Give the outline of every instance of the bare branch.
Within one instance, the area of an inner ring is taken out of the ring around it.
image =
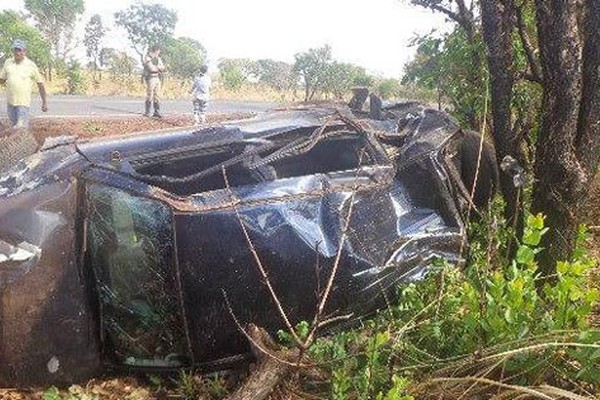
[[[460,24],[461,19],[459,15],[451,10],[440,5],[435,3],[433,3],[427,0],[411,0],[411,3],[418,6],[431,9],[431,10],[440,12],[448,16],[452,20]]]
[[[521,6],[515,4],[516,23],[522,44],[525,51],[531,73],[523,76],[528,80],[539,83],[542,83],[542,72],[539,64],[539,60],[535,57],[533,46],[526,30],[523,15],[523,11]]]
[[[232,206],[251,252],[255,260],[256,265],[262,277],[263,281],[267,287],[272,298],[275,303],[280,315],[285,323],[286,327],[298,345],[302,345],[302,342],[296,333],[288,318],[286,313],[269,279],[266,271],[256,250],[244,224],[238,209],[236,200],[231,202]],[[229,191],[231,197],[234,198],[226,173],[224,165],[222,171],[226,186]]]

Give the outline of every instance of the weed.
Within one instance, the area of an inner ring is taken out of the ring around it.
[[[192,372],[181,371],[178,379],[174,380],[175,387],[176,398],[184,400],[203,399],[220,399],[225,397],[228,393],[224,380],[220,376],[208,377],[197,375]]]
[[[104,131],[105,129],[103,126],[93,122],[86,122],[83,127],[84,132],[95,133],[100,133]]]
[[[557,279],[545,283],[542,291],[539,286],[540,275],[536,258],[541,251],[540,242],[547,230],[543,215],[527,215],[525,230],[514,260],[507,261],[505,267],[489,264],[491,247],[499,248],[498,235],[509,238],[510,234],[502,230],[496,235],[480,235],[470,250],[468,265],[462,271],[440,260],[434,264],[424,281],[406,284],[399,288],[399,302],[386,313],[382,313],[360,330],[342,333],[319,340],[309,349],[309,356],[329,369],[331,378],[330,396],[335,399],[376,399],[410,399],[411,383],[430,374],[452,373],[494,378],[516,385],[534,386],[542,383],[571,388],[585,386],[585,382],[595,385],[600,372],[600,333],[589,329],[589,317],[598,296],[597,290],[588,287],[587,272],[595,265],[581,245],[585,237],[585,230],[581,230],[577,248],[571,261],[557,263]],[[486,241],[490,238],[495,241],[492,246]]]
[[[65,394],[61,394],[61,391],[54,386],[46,390],[43,394],[43,400],[98,400],[98,395],[89,394],[85,389],[78,385],[73,385],[68,388]]]

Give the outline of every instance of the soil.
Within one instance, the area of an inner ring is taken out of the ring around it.
[[[64,135],[73,135],[86,138],[117,135],[128,133],[149,131],[177,127],[192,126],[193,122],[191,116],[181,115],[168,115],[161,118],[150,118],[136,115],[129,117],[90,117],[64,118],[40,118],[36,119],[31,122],[31,128],[39,144],[43,143],[44,139],[48,137]],[[230,113],[226,114],[210,114],[207,119],[208,124],[221,122],[229,120],[248,118],[254,114],[249,113]]]
[[[149,118],[140,116],[124,117],[95,117],[60,119],[62,118],[39,118],[31,122],[31,129],[38,143],[43,143],[45,138],[64,135],[73,135],[84,138],[90,138],[178,127],[192,126],[191,116],[174,115],[161,118]],[[170,389],[166,389],[162,384],[155,382],[140,381],[132,377],[107,378],[101,379],[95,379],[83,384],[85,386],[74,385],[62,390],[63,398],[67,397],[66,393],[70,393],[75,398],[82,398],[148,400],[170,397],[175,398],[182,397],[181,388],[173,388],[173,380]],[[600,174],[598,174],[593,185],[590,198],[583,210],[590,233],[589,247],[595,258],[600,259],[600,197]],[[48,388],[42,389],[25,390],[5,389],[0,388],[0,400],[24,400],[50,398],[56,398],[48,394]],[[231,114],[212,114],[208,116],[208,124],[251,117],[251,114],[243,113]],[[597,278],[593,280],[600,283],[600,272],[597,272]],[[0,124],[0,137],[3,130]]]

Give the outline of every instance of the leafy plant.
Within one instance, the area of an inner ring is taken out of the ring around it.
[[[98,395],[88,394],[85,389],[78,385],[71,385],[68,389],[65,394],[61,394],[61,391],[57,388],[53,386],[46,390],[43,394],[43,400],[98,400]]]
[[[197,375],[192,372],[181,371],[178,379],[174,380],[176,397],[183,400],[202,399],[220,399],[226,396],[228,392],[223,379],[217,375],[212,377],[208,376],[208,377]]]
[[[85,81],[80,63],[76,61],[72,61],[68,64],[67,73],[67,94],[81,94],[85,92]]]
[[[477,240],[471,246],[468,265],[463,269],[459,269],[442,260],[435,261],[430,273],[423,281],[406,284],[400,288],[398,304],[368,323],[360,330],[343,332],[317,341],[309,350],[309,355],[331,372],[330,397],[336,399],[409,399],[415,381],[423,380],[426,374],[440,373],[447,368],[453,375],[461,372],[471,375],[474,369],[493,376],[501,375],[504,382],[532,386],[541,382],[560,386],[562,382],[587,382],[594,384],[600,371],[600,332],[589,329],[589,317],[597,298],[597,290],[588,287],[587,271],[596,264],[581,245],[585,237],[585,229],[580,232],[580,243],[571,261],[559,263],[556,281],[547,281],[541,290],[536,257],[544,250],[539,246],[546,229],[543,215],[527,215],[525,230],[515,259],[500,265],[489,265],[489,259],[502,260],[502,257],[490,258],[490,249],[499,246],[498,238],[511,236],[502,225],[494,225],[494,236],[478,233]],[[492,360],[482,366],[477,363],[486,359]],[[490,238],[494,243],[485,243]]]
[[[86,122],[83,127],[83,130],[90,133],[99,133],[104,131],[104,127],[100,124],[95,123],[91,122]]]

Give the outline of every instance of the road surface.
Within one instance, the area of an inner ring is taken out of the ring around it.
[[[48,97],[48,113],[42,113],[40,107],[41,102],[37,93],[32,93],[33,99],[30,114],[32,118],[39,116],[50,117],[99,116],[133,116],[143,114],[144,99],[119,96],[90,96],[68,95],[52,95]],[[277,103],[255,102],[243,102],[212,100],[209,104],[208,113],[262,112],[277,106]],[[161,113],[166,114],[192,114],[192,101],[187,100],[161,100]],[[6,100],[5,93],[0,93],[0,118],[6,118]]]

